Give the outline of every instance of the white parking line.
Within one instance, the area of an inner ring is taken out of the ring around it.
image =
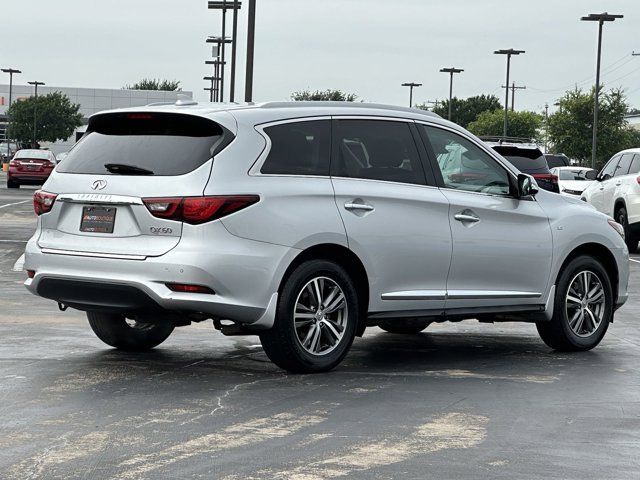
[[[631,262],[640,263],[640,260],[636,260],[632,258],[629,258],[629,259]]]
[[[23,204],[32,201],[30,200],[24,200],[26,201],[22,201],[8,204],[2,205],[0,206],[0,210],[1,209],[12,206]]]
[[[19,272],[24,270],[23,269],[25,261],[25,256],[23,253],[15,263],[13,267],[13,271],[15,272]]]
[[[29,241],[27,240],[16,240],[4,239],[0,239],[0,243],[26,243]]]

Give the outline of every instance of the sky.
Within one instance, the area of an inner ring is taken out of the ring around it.
[[[583,14],[604,12],[624,14],[625,18],[604,25],[602,80],[606,87],[623,87],[627,92],[631,105],[640,108],[640,56],[631,57],[632,51],[640,52],[640,0],[257,0],[256,51],[254,101],[287,100],[295,90],[336,88],[354,93],[367,102],[408,105],[408,89],[400,85],[405,82],[422,82],[413,99],[419,103],[448,97],[449,77],[438,69],[453,66],[466,70],[454,78],[454,96],[463,97],[484,93],[497,95],[504,101],[506,57],[492,54],[495,49],[514,48],[527,51],[512,60],[511,79],[527,89],[516,91],[516,109],[542,110],[547,102],[553,112],[553,104],[567,88],[588,87],[594,83],[598,23],[578,21]],[[24,73],[14,78],[17,84],[37,79],[51,86],[102,88],[117,88],[145,77],[176,79],[201,102],[209,99],[202,76],[212,74],[204,63],[212,54],[205,40],[208,35],[220,35],[220,12],[207,10],[207,0],[0,0],[0,11],[4,19],[0,35],[0,67],[20,68]],[[240,15],[238,90],[243,99],[247,1]]]

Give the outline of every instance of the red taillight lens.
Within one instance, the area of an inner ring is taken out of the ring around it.
[[[175,292],[190,293],[215,294],[213,290],[208,287],[199,285],[184,284],[176,283],[166,283],[167,288]]]
[[[9,166],[13,167],[17,167],[18,166],[18,162],[16,160],[12,160],[9,162]]]
[[[163,198],[145,198],[143,201],[152,215],[159,218],[181,221],[187,223],[196,225],[212,221],[218,219],[245,208],[259,201],[259,196],[253,195],[235,195],[231,196],[218,196]]]
[[[559,177],[556,175],[553,174],[551,175],[550,176],[552,183],[553,183],[557,184],[559,180]]]
[[[640,177],[639,175],[636,179],[637,183],[640,184]]]
[[[39,215],[49,212],[52,208],[58,195],[51,193],[39,190],[34,193],[33,201],[35,213]]]
[[[35,273],[37,273],[33,270],[27,270],[27,274],[28,278],[30,278],[31,279],[35,277]]]

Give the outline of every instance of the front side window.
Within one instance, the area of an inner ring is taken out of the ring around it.
[[[314,120],[281,124],[265,128],[264,131],[268,136],[271,142],[271,148],[267,158],[261,168],[261,173],[265,174],[288,175],[304,175],[329,176],[330,152],[331,146],[330,142],[331,128],[330,120]]]
[[[620,157],[621,156],[617,155],[612,158],[609,162],[602,170],[599,175],[601,179],[605,180],[609,178],[612,178],[617,167]]]
[[[335,159],[332,165],[332,176],[369,179],[422,185],[426,184],[424,172],[415,142],[409,125],[403,122],[376,120],[337,120],[335,124],[334,137],[336,145],[335,150]]]
[[[422,130],[431,145],[446,188],[499,195],[508,195],[510,191],[510,181],[508,172],[484,151],[470,141],[450,131],[438,128],[421,125]]]

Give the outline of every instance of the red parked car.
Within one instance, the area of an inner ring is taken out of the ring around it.
[[[7,175],[7,188],[18,188],[22,185],[41,185],[46,181],[56,165],[56,160],[54,154],[47,150],[24,149],[18,151],[9,163],[9,169]]]

